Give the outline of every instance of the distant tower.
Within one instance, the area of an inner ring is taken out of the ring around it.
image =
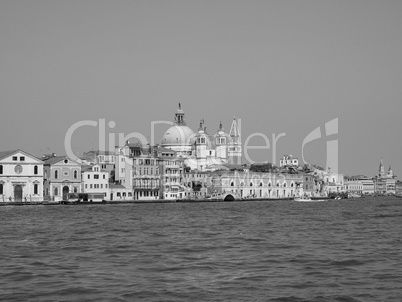
[[[197,168],[198,170],[202,170],[206,167],[207,163],[206,158],[207,160],[209,140],[207,133],[205,131],[206,129],[204,120],[202,119],[200,122],[200,126],[198,131],[195,136],[195,154],[197,161]]]
[[[385,175],[383,163],[382,159],[382,157],[380,161],[379,172],[379,177],[384,177]]]
[[[387,177],[392,178],[393,178],[393,172],[391,168],[391,166],[389,166],[388,173],[387,172]]]
[[[240,128],[236,119],[234,117],[229,134],[230,138],[230,141],[228,145],[228,151],[229,163],[232,164],[236,164],[240,165],[242,161],[242,150],[241,135]]]
[[[215,136],[215,143],[216,157],[217,157],[227,162],[227,144],[228,138],[226,133],[224,133],[224,129],[222,123],[221,121],[216,135]]]

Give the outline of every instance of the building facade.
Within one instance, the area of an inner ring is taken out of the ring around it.
[[[345,187],[346,191],[349,195],[356,196],[360,196],[364,194],[363,187],[363,183],[360,176],[348,176],[346,177],[345,178]]]
[[[110,198],[109,177],[109,172],[105,170],[101,169],[101,165],[91,165],[89,166],[83,166],[81,169],[81,180],[82,178],[81,187],[81,192],[86,193],[95,193],[104,194],[105,200]]]
[[[59,201],[68,200],[68,193],[81,193],[81,165],[65,156],[52,156],[43,158],[44,166],[44,198],[47,200],[59,202]]]
[[[382,157],[380,161],[379,171],[378,175],[377,175],[373,178],[375,194],[380,195],[392,195],[396,194],[396,181],[397,183],[396,177],[393,173],[393,172],[390,165],[387,174],[385,174],[384,166],[383,164]]]
[[[216,171],[211,173],[211,190],[217,194],[232,195],[234,199],[245,198],[278,199],[292,198],[296,196],[301,196],[304,194],[303,189],[303,174],[264,173],[260,172],[238,171]]]
[[[22,202],[43,201],[43,161],[21,150],[14,150],[10,151],[0,151],[0,202]]]

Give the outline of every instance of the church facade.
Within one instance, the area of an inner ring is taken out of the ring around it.
[[[174,123],[165,133],[161,143],[162,147],[176,151],[178,156],[183,158],[185,165],[192,170],[205,171],[212,171],[224,169],[226,165],[240,165],[242,156],[242,148],[240,128],[237,119],[233,119],[229,133],[226,133],[221,122],[215,134],[210,134],[207,132],[204,120],[201,120],[198,130],[195,132],[187,126],[184,112],[179,104],[178,110],[175,114]]]

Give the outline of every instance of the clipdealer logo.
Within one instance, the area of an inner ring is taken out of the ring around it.
[[[101,117],[98,121],[90,120],[79,121],[70,126],[65,135],[64,144],[66,155],[71,159],[79,162],[80,160],[72,150],[72,140],[74,133],[82,127],[98,127],[99,151],[105,151],[114,152],[116,144],[116,133],[108,132],[108,148],[106,148],[106,119]],[[251,134],[246,138],[242,147],[244,156],[248,164],[256,163],[249,155],[249,150],[270,150],[272,147],[272,164],[276,164],[277,152],[277,148],[279,139],[285,137],[287,133],[281,133],[277,135],[273,132],[271,140],[263,133],[257,132]],[[301,148],[302,160],[304,164],[309,164],[305,159],[305,149],[306,145],[314,141],[334,136],[338,134],[338,117],[325,123],[325,136],[322,135],[321,127],[318,127],[306,135],[303,141]],[[123,133],[117,133],[117,146],[124,146],[127,141],[131,139],[136,139],[144,146],[149,145],[155,145],[155,129],[157,125],[165,125],[172,126],[175,124],[170,121],[151,121],[151,142],[142,134],[138,132],[132,132],[127,134]],[[331,168],[331,171],[338,172],[339,160],[338,153],[338,139],[331,139],[326,142],[326,169]],[[187,146],[194,142],[197,132],[187,136],[181,127],[177,127],[177,131],[181,142],[185,141]],[[258,136],[264,140],[265,145],[254,146],[250,145],[250,140]],[[117,124],[113,121],[109,121],[107,125],[109,129],[114,129]],[[176,149],[180,151],[188,151],[184,145],[178,144]],[[227,139],[228,145],[233,142],[232,138],[228,134]],[[241,119],[238,119],[239,132],[241,134]],[[212,163],[220,163],[221,161],[214,161],[212,158]],[[189,161],[194,161],[194,158],[188,158]],[[211,137],[217,138],[216,134]],[[211,142],[209,142],[208,146],[211,147]]]

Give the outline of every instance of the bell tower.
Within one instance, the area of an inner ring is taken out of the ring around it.
[[[383,178],[385,175],[383,163],[382,159],[382,157],[380,161],[379,172],[379,177]]]
[[[240,122],[237,121],[235,117],[234,116],[229,134],[230,140],[229,144],[228,145],[228,153],[229,163],[231,164],[235,164],[240,165],[242,161],[242,146],[241,139]]]

